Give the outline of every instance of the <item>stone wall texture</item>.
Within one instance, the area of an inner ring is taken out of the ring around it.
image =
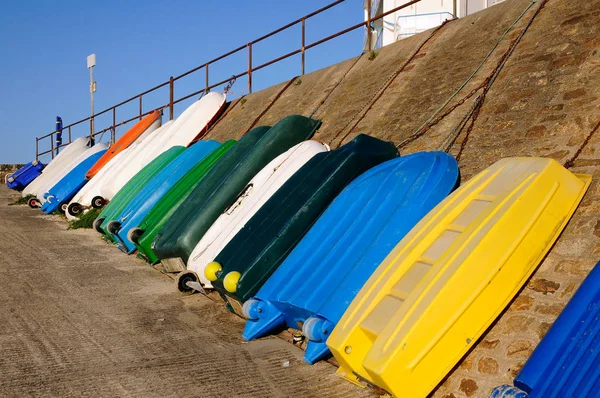
[[[539,0],[533,4],[528,0],[509,0],[484,11],[403,40],[380,50],[374,59],[366,54],[244,97],[212,128],[207,137],[216,139],[239,138],[253,125],[272,124],[288,114],[296,113],[321,119],[324,123],[315,137],[335,148],[362,132],[397,143],[404,154],[423,150],[446,149],[459,158],[463,182],[505,156],[545,156],[569,165],[571,172],[593,174],[592,185],[566,229],[530,280],[502,315],[434,393],[433,397],[484,397],[497,385],[511,382],[531,353],[600,256],[600,131],[593,134],[600,120],[600,0]],[[476,72],[471,80],[467,80],[490,51],[491,55]],[[523,15],[501,41],[504,33],[527,8]],[[465,119],[466,128],[458,128]]]

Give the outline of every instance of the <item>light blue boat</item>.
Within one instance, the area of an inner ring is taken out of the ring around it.
[[[113,237],[118,243],[118,247],[122,250],[128,253],[133,253],[136,249],[135,244],[128,238],[127,234],[130,229],[137,226],[154,206],[184,175],[222,144],[213,140],[208,141],[200,141],[185,150],[153,177],[136,196],[132,199],[118,216],[112,220],[105,220],[102,225]]]
[[[408,232],[458,185],[459,173],[457,162],[453,157],[443,152],[422,152],[387,161],[362,174],[340,193],[278,269],[262,287],[255,297],[244,303],[243,311],[248,319],[243,335],[244,339],[251,340],[285,327],[300,329],[309,340],[304,360],[311,364],[330,355],[326,343],[327,338],[351,302],[367,280],[389,253]]]
[[[87,172],[107,150],[101,150],[91,155],[82,161],[76,166],[58,182],[47,192],[44,195],[44,199],[46,200],[40,209],[48,214],[50,214],[59,209],[63,204],[67,204],[88,181],[84,176]]]
[[[532,354],[514,381],[514,386],[505,385],[495,388],[489,398],[557,398],[568,397],[591,398],[600,396],[600,262],[590,273]]]

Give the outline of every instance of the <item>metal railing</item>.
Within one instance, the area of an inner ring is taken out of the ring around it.
[[[174,105],[190,98],[207,92],[216,87],[247,75],[248,92],[252,94],[252,76],[255,72],[296,55],[301,54],[301,75],[305,74],[306,51],[341,36],[360,28],[371,29],[371,23],[386,16],[417,3],[422,0],[414,0],[376,16],[369,16],[368,20],[358,23],[343,30],[306,45],[306,21],[344,2],[346,0],[337,0],[319,9],[258,38],[234,49],[201,65],[168,80],[91,116],[65,126],[62,131],[67,133],[69,141],[55,147],[55,131],[40,137],[36,137],[36,159],[44,155],[51,154],[53,159],[56,151],[72,142],[72,128],[86,122],[90,122],[90,137],[95,137],[110,131],[111,135],[111,142],[115,141],[117,128],[134,120],[143,118],[154,110],[162,110],[169,108],[169,120],[174,119]],[[301,25],[301,47],[295,50],[257,66],[253,64],[252,46],[299,24]],[[247,69],[229,78],[213,84],[209,84],[209,67],[216,62],[245,50],[247,54]],[[175,82],[202,69],[205,71],[205,85],[202,89],[174,100],[174,94]],[[169,102],[157,108],[143,112],[143,96],[167,86],[169,87]],[[116,112],[119,107],[137,100],[139,103],[139,110],[138,114],[124,121],[116,123]],[[99,131],[92,131],[94,118],[112,112],[112,125]],[[39,151],[41,141],[50,140],[50,149],[42,152]],[[368,48],[372,48],[371,35],[367,34]],[[367,0],[369,11],[373,0]]]

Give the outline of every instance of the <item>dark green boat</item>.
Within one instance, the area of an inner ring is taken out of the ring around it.
[[[138,250],[140,255],[149,262],[154,264],[159,261],[151,247],[152,242],[158,233],[163,227],[168,220],[218,161],[233,147],[236,142],[235,140],[231,140],[224,143],[212,152],[192,169],[174,185],[148,213],[138,226],[131,228],[127,233],[128,238],[133,242]]]
[[[366,135],[359,135],[349,143],[333,151],[317,154],[288,180],[259,210],[205,269],[205,275],[219,292],[240,302],[244,302],[255,294],[273,273],[337,195],[353,180],[368,169],[398,156],[398,152],[393,143],[385,142]]]
[[[283,119],[267,131],[254,129],[239,140],[238,144],[225,156],[215,166],[178,209],[153,241],[152,248],[167,270],[176,271],[184,270],[189,256],[198,242],[222,212],[230,206],[252,178],[257,173],[273,159],[293,146],[312,137],[322,122],[298,115],[292,115]]]
[[[158,156],[149,163],[131,178],[116,194],[113,198],[104,208],[93,224],[95,229],[99,232],[106,235],[110,239],[114,241],[111,234],[107,233],[105,220],[111,220],[118,216],[131,199],[135,197],[148,181],[186,149],[182,146],[174,146]]]

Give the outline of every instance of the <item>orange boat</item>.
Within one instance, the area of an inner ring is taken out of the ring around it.
[[[141,136],[146,132],[150,132],[161,126],[161,111],[153,111],[137,123],[109,148],[105,154],[89,169],[85,176],[88,181],[93,177],[114,157],[119,153],[128,147]]]

